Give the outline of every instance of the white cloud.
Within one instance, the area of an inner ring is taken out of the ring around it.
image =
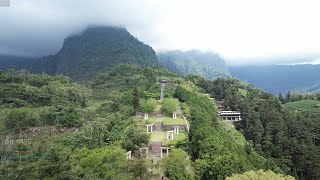
[[[255,63],[261,57],[288,56],[295,54],[306,54],[320,52],[320,24],[318,23],[320,15],[318,0],[240,0],[136,0],[67,0],[46,0],[11,0],[12,8],[0,8],[0,23],[3,25],[0,30],[0,49],[12,49],[28,51],[35,53],[40,51],[45,53],[57,51],[60,47],[64,37],[90,24],[113,24],[126,26],[131,33],[157,50],[180,49],[186,50],[193,49],[211,50],[217,52],[227,59],[229,64]],[[19,39],[29,43],[32,38],[35,46],[24,47],[28,44],[19,42]]]

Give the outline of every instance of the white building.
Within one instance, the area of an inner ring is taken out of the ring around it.
[[[222,117],[223,120],[234,121],[239,121],[243,120],[241,118],[241,113],[236,111],[220,111],[219,113],[218,111],[218,115]]]

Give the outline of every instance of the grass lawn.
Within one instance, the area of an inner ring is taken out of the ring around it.
[[[284,107],[289,109],[292,110],[305,111],[309,111],[313,113],[320,113],[320,108],[317,108],[313,107],[317,104],[320,104],[320,101],[312,100],[299,100],[301,101],[291,102],[287,103],[283,105]]]
[[[185,125],[185,123],[184,119],[180,118],[182,117],[177,117],[177,119],[175,119],[167,117],[162,117],[164,118],[161,118],[163,123],[169,125]]]
[[[152,117],[147,120],[141,119],[135,119],[135,120],[139,126],[140,125],[152,124],[156,122],[163,122],[163,124],[168,125],[185,125],[185,121],[180,117],[177,117],[177,119],[174,119],[169,117],[155,118],[157,117]]]
[[[162,144],[164,145],[162,146],[174,145],[179,141],[183,140],[187,137],[186,136],[184,132],[180,132],[178,135],[174,134],[173,136],[173,140],[164,140]]]
[[[181,132],[177,135],[175,133],[173,136],[173,140],[167,140],[166,138],[167,132],[165,131],[163,132],[153,132],[151,133],[151,137],[150,142],[157,142],[162,141],[162,145],[165,146],[170,145],[168,144],[173,145],[177,143],[177,142],[185,139],[186,137],[185,133],[183,131],[179,131]]]
[[[241,95],[245,97],[247,96],[247,91],[244,89],[239,88],[238,90]]]

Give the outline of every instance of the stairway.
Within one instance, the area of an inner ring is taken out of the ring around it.
[[[154,128],[155,126],[155,131],[162,131],[162,122],[155,122]]]
[[[162,142],[151,142],[151,152],[153,155],[160,156],[161,147],[160,149],[161,145],[162,147]]]

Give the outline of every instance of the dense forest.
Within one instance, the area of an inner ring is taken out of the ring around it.
[[[30,74],[19,70],[1,71],[0,78],[0,95],[1,151],[1,162],[0,171],[1,177],[23,179],[149,179],[153,177],[165,176],[171,179],[223,179],[231,175],[247,176],[246,172],[253,176],[260,173],[259,169],[265,170],[266,176],[271,177],[291,178],[282,174],[289,174],[273,156],[267,156],[249,142],[232,126],[223,122],[217,115],[214,101],[204,95],[204,90],[194,84],[196,80],[195,75],[184,78],[163,69],[143,68],[137,65],[119,65],[114,69],[101,72],[92,79],[84,81],[80,84],[64,76],[51,76],[44,74]],[[135,122],[135,114],[140,111],[147,112],[154,112],[156,99],[160,97],[160,83],[162,79],[180,85],[175,89],[167,88],[161,111],[170,113],[179,103],[185,115],[190,122],[190,131],[187,135],[188,138],[177,142],[174,146],[170,146],[170,154],[157,163],[143,157],[138,149],[148,144],[150,136],[140,125]],[[135,158],[128,160],[125,156],[126,151],[132,151]],[[304,173],[304,177],[317,177],[308,175]],[[273,169],[272,173],[266,172]]]
[[[287,108],[286,104],[295,99],[288,93],[286,97],[279,98],[232,78],[226,79],[219,79],[212,81],[206,80],[202,78],[194,78],[194,80],[199,86],[203,88],[214,97],[219,100],[224,99],[224,106],[228,109],[241,111],[243,120],[236,124],[237,129],[244,134],[247,140],[251,142],[255,150],[261,155],[266,158],[271,159],[286,173],[291,175],[298,179],[319,179],[320,149],[320,130],[320,123],[319,114],[306,109],[297,111],[294,109]],[[320,95],[309,95],[302,96],[301,94],[300,98],[312,98],[317,99]]]

